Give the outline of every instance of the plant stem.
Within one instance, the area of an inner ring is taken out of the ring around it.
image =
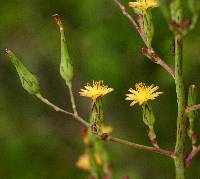
[[[193,147],[193,149],[191,153],[189,154],[185,160],[185,166],[188,167],[192,161],[195,156],[200,152],[200,145],[196,147]]]
[[[78,113],[76,107],[75,99],[73,94],[72,85],[73,84],[69,84],[69,86],[67,83],[67,85],[69,89],[70,96],[72,107],[74,114],[74,115],[78,116]]]
[[[152,147],[146,146],[131,142],[121,139],[115,137],[109,136],[107,140],[110,141],[121,144],[126,145],[130,147],[135,149],[147,151],[156,153],[164,155],[170,157],[174,158],[176,157],[175,153],[161,148],[156,147]]]
[[[144,34],[136,22],[133,18],[128,12],[125,7],[126,6],[123,6],[119,0],[113,0],[118,6],[123,14],[126,16],[132,25],[134,27],[141,37],[146,46],[147,48],[148,46],[148,45]],[[153,62],[160,65],[163,69],[165,69],[174,79],[174,69],[173,69],[162,59],[158,56],[153,49],[152,47],[151,49],[147,49],[152,52],[152,55],[148,57]]]
[[[174,158],[176,173],[176,179],[185,179],[185,169],[184,162],[185,156],[184,152],[185,146],[185,142],[187,130],[186,131],[187,120],[185,110],[185,104],[186,102],[185,97],[185,93],[183,75],[182,60],[183,62],[183,38],[181,34],[177,31],[175,31],[175,79],[177,98],[178,107],[177,126],[177,134],[176,139],[175,152],[177,155],[175,159]],[[182,4],[181,0],[174,0],[172,9],[174,13],[172,17],[172,20],[179,24],[182,22],[183,16],[182,8]]]
[[[183,45],[182,41],[182,37],[179,35],[175,35],[175,77],[176,89],[178,105],[178,109],[177,126],[177,133],[175,150],[177,157],[175,158],[176,176],[177,179],[184,179],[185,177],[185,173],[184,160],[185,156],[184,154],[185,144],[186,132],[187,134],[186,127],[186,122],[187,122],[185,110],[185,93],[183,81],[182,66],[182,45]]]
[[[110,136],[109,135],[106,139],[102,139],[105,141],[109,141],[114,142],[120,144],[126,145],[134,149],[136,149],[140,150],[147,151],[155,153],[159,153],[159,154],[174,158],[176,156],[174,152],[166,150],[161,148],[151,147],[139,144],[125,140]],[[78,116],[75,116],[74,114],[64,110],[61,108],[52,103],[41,95],[41,94],[38,93],[36,96],[44,103],[46,104],[55,110],[55,111],[63,113],[66,115],[67,115],[71,116],[81,124],[86,127],[88,128],[91,127],[89,123],[85,121],[82,117]],[[100,140],[103,137],[97,134],[96,135]]]
[[[49,106],[55,110],[55,111],[64,113],[64,114],[72,116],[73,118],[86,127],[89,127],[89,123],[88,123],[83,119],[79,116],[77,116],[74,114],[70,112],[66,111],[59,107],[55,105],[45,98],[39,93],[35,95],[37,96],[36,97],[40,99],[41,101]]]

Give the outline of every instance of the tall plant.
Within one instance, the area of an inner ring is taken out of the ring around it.
[[[200,145],[197,145],[197,135],[194,129],[194,124],[197,112],[200,108],[200,104],[197,104],[197,89],[194,84],[190,85],[187,94],[184,83],[183,70],[183,48],[184,38],[190,31],[194,29],[199,17],[200,2],[196,0],[187,0],[188,6],[192,16],[188,19],[184,17],[185,6],[182,0],[172,0],[170,2],[161,1],[161,8],[174,38],[174,67],[169,66],[156,52],[152,46],[152,42],[154,35],[154,29],[151,11],[155,8],[160,6],[159,2],[155,0],[138,0],[135,2],[130,2],[129,5],[134,11],[136,15],[136,20],[131,16],[119,0],[113,0],[130,22],[139,34],[145,45],[141,50],[142,54],[156,64],[160,65],[174,80],[176,88],[178,110],[177,113],[177,125],[176,142],[174,150],[170,151],[162,148],[157,140],[156,133],[154,129],[155,117],[150,102],[163,93],[156,90],[160,87],[152,85],[148,86],[142,82],[135,84],[135,89],[129,88],[130,93],[126,95],[126,99],[131,101],[130,107],[137,104],[141,106],[141,110],[143,114],[143,121],[147,128],[147,134],[151,142],[152,146],[147,146],[127,141],[110,135],[112,128],[104,125],[105,118],[103,112],[102,100],[104,96],[113,91],[113,88],[104,85],[103,81],[94,82],[85,86],[80,92],[80,96],[88,97],[91,101],[91,110],[90,115],[87,120],[83,119],[79,114],[77,109],[73,91],[73,66],[72,61],[68,52],[67,44],[64,32],[64,27],[58,14],[53,15],[60,31],[61,51],[60,74],[69,90],[72,107],[73,112],[69,112],[57,106],[51,102],[42,95],[38,79],[28,70],[11,50],[6,49],[6,53],[15,67],[21,81],[23,87],[29,94],[34,95],[44,103],[56,111],[69,115],[84,126],[83,131],[83,140],[85,148],[84,154],[82,154],[76,164],[80,168],[89,172],[91,178],[97,179],[101,178],[112,179],[109,155],[105,145],[105,141],[123,144],[135,149],[157,153],[169,157],[174,160],[176,175],[176,179],[184,179],[186,170],[195,156],[200,152]],[[185,143],[187,136],[191,141],[192,151],[187,154],[185,150]]]

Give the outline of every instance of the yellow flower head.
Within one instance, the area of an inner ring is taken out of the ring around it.
[[[90,156],[86,154],[82,154],[84,155],[81,155],[76,163],[76,166],[81,169],[87,171],[89,171],[91,167],[89,157]]]
[[[94,80],[92,85],[88,84],[85,87],[85,89],[81,89],[80,93],[79,91],[80,96],[83,96],[88,97],[93,99],[91,100],[97,100],[95,99],[100,98],[102,97],[108,93],[114,90],[112,89],[114,88],[108,88],[108,86],[105,86],[103,83],[103,81],[94,82]]]
[[[130,93],[131,91],[131,94],[126,94],[126,100],[129,100],[134,101],[129,105],[131,106],[135,105],[137,102],[140,106],[141,105],[145,102],[149,100],[153,100],[161,94],[164,92],[157,92],[155,91],[159,89],[159,87],[158,86],[154,86],[153,84],[150,86],[145,85],[144,83],[140,82],[141,83],[136,83],[135,87],[136,89],[137,90],[133,90],[131,87],[129,90]]]
[[[135,9],[146,10],[148,10],[159,6],[158,2],[155,0],[141,0],[138,2],[129,2],[129,6]]]
[[[82,170],[87,171],[89,171],[91,169],[91,165],[89,155],[86,153],[81,155],[76,163],[76,166]],[[94,153],[94,158],[97,164],[97,165],[102,166],[103,164],[103,162],[99,153],[97,152]]]

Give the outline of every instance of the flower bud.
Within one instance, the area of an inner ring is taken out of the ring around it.
[[[15,67],[18,74],[20,78],[23,88],[27,91],[28,91],[28,93],[35,95],[39,93],[40,89],[39,83],[37,77],[30,72],[22,63],[11,50],[7,49],[6,48],[6,52],[11,61]]]
[[[197,111],[190,111],[188,114],[189,124],[188,129],[187,133],[188,131],[188,135],[191,140],[193,146],[194,145],[195,145],[197,141],[197,136],[195,130],[194,132],[195,123],[195,119],[197,116]],[[191,105],[195,105],[197,101],[197,89],[195,85],[193,84],[189,86],[188,97],[188,103],[189,107]]]
[[[193,84],[189,86],[188,97],[188,105],[195,105],[197,101],[197,89],[195,85]],[[188,113],[188,117],[190,118],[193,118],[193,120],[196,116],[197,115],[197,111],[191,111]]]
[[[55,18],[56,22],[60,29],[61,39],[61,55],[60,70],[60,74],[65,81],[68,86],[72,84],[71,83],[73,76],[73,68],[71,60],[69,54],[67,46],[64,32],[64,28],[60,17],[58,14],[54,14],[53,17]]]

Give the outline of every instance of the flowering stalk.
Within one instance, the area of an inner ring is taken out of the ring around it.
[[[159,147],[157,143],[156,135],[154,129],[155,118],[152,110],[149,104],[148,105],[148,100],[153,100],[161,94],[163,93],[161,92],[157,92],[157,91],[159,87],[152,84],[151,86],[147,86],[146,84],[142,83],[136,83],[135,88],[137,89],[133,90],[131,87],[128,91],[132,93],[130,94],[126,94],[126,100],[130,100],[133,102],[129,105],[131,106],[135,105],[137,103],[142,106],[143,114],[143,121],[148,128],[147,132],[150,140],[153,146],[157,148],[159,148]]]
[[[147,47],[149,46],[146,40],[145,34],[143,32],[131,15],[129,14],[125,7],[125,6],[122,5],[119,0],[113,0],[119,7],[122,12],[128,19],[132,25],[136,30],[139,34],[146,46]],[[153,56],[151,55],[147,57],[150,58],[152,62],[153,62],[160,65],[161,67],[171,74],[171,75],[174,79],[175,74],[174,76],[174,69],[171,68],[164,60],[160,58],[158,54],[156,53],[155,52],[152,48],[151,46],[151,49],[146,48],[148,49],[146,50],[150,50],[150,53],[154,55]],[[140,17],[139,15],[138,17]],[[146,54],[146,51],[145,52]]]
[[[103,84],[103,81],[95,82],[93,80],[93,84],[92,85],[88,84],[85,87],[85,89],[81,89],[80,94],[82,96],[88,97],[92,99],[92,104],[91,115],[89,120],[90,126],[89,132],[90,132],[91,143],[94,148],[94,151],[98,153],[99,154],[102,161],[102,170],[100,170],[99,176],[100,178],[105,177],[107,177],[109,179],[111,178],[111,173],[109,167],[109,160],[107,152],[105,148],[104,143],[103,141],[98,139],[96,136],[101,136],[103,132],[103,114],[102,101],[102,97],[113,90],[112,88],[109,88]]]
[[[129,6],[133,8],[133,9],[137,15],[137,21],[144,37],[145,44],[147,45],[148,49],[152,49],[151,44],[154,32],[154,27],[153,25],[151,11],[149,11],[153,8],[158,7],[158,5],[157,1],[153,0],[145,1],[147,0],[140,0],[142,1],[134,2],[129,2]]]
[[[175,148],[175,152],[178,156],[173,160],[175,161],[176,177],[178,179],[184,179],[185,177],[185,168],[184,164],[185,154],[185,143],[187,131],[186,129],[187,125],[187,120],[185,110],[185,105],[186,103],[185,98],[185,93],[183,75],[183,70],[182,66],[183,60],[183,39],[182,35],[180,31],[176,29],[174,29],[175,43],[175,81],[177,97],[178,108],[177,125],[176,143]],[[183,20],[183,16],[182,1],[180,0],[173,0],[171,4],[171,15],[172,21],[176,23],[177,24],[181,24]]]
[[[101,157],[102,161],[103,169],[101,175],[101,177],[106,176],[110,178],[111,178],[111,175],[109,167],[109,158],[106,150],[105,149],[104,142],[98,139],[94,134],[100,135],[102,134],[103,120],[103,113],[102,104],[102,100],[97,98],[96,100],[93,100],[92,105],[92,113],[90,118],[91,132],[91,137],[93,145],[94,145],[95,151],[99,153]]]

